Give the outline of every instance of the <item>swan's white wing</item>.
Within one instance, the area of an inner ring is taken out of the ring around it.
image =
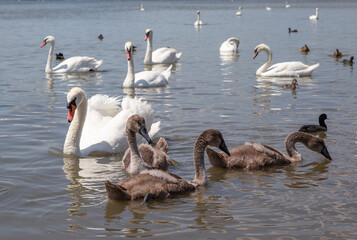
[[[96,71],[102,63],[102,60],[96,60],[95,58],[89,57],[83,56],[85,57],[73,57],[69,58],[62,62],[52,69],[52,72],[62,73],[69,72],[83,72]]]
[[[125,97],[122,102],[122,110],[113,117],[101,115],[106,111],[89,110],[87,116],[82,132],[80,146],[82,155],[87,155],[93,151],[114,153],[125,151],[128,146],[125,131],[127,119],[134,114],[140,114],[145,118],[148,131],[150,131],[154,116],[154,112],[150,104],[137,98],[131,99],[133,98]],[[157,134],[159,127],[155,125],[155,131]],[[142,143],[142,138],[138,136],[138,141]]]
[[[282,63],[278,63],[271,66],[267,71],[262,74],[262,76],[304,76],[311,75],[312,71],[316,69],[319,65],[317,64],[311,66],[304,64],[301,62],[284,62]]]
[[[165,76],[161,73],[154,71],[141,71],[143,72],[136,73],[135,76],[135,86],[140,87],[149,87],[160,86],[164,86],[168,84],[168,81]]]
[[[160,48],[152,52],[152,61],[155,63],[174,63],[178,61],[177,55],[181,56],[181,54],[177,54],[177,53],[176,49],[167,47],[163,47],[165,48]]]
[[[230,38],[221,44],[220,51],[224,51],[223,52],[227,51],[231,52],[235,51],[233,52],[238,52],[239,40],[238,38],[233,37],[231,38]]]

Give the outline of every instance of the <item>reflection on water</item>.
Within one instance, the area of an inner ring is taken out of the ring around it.
[[[233,53],[221,52],[220,55],[221,62],[221,66],[222,66],[235,63],[237,62],[239,55],[239,53],[231,52]]]

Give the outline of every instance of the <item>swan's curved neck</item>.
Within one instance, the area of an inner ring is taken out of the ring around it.
[[[296,150],[295,144],[298,142],[302,143],[303,144],[308,147],[308,144],[310,140],[311,136],[307,134],[304,134],[299,132],[295,132],[288,135],[285,141],[285,144],[286,150],[289,155],[292,159],[289,160],[294,161],[302,161],[302,157],[300,153]]]
[[[135,78],[134,69],[134,65],[132,56],[131,54],[130,60],[128,62],[128,69],[126,77],[123,84],[123,87],[132,87],[134,86]]]
[[[199,136],[194,146],[194,159],[195,173],[195,177],[193,181],[193,183],[197,184],[198,185],[205,185],[207,181],[207,177],[204,162],[204,153],[205,149],[207,146],[208,145],[204,137],[200,136]]]
[[[197,14],[197,23],[200,24],[200,14]]]
[[[145,56],[144,60],[144,64],[152,64],[152,42],[153,34],[151,31],[151,33],[147,39],[147,47]]]
[[[85,97],[83,100],[78,106],[75,112],[75,114],[71,123],[68,130],[65,141],[64,148],[64,154],[81,156],[80,145],[80,140],[82,133],[83,128],[87,113],[87,100]]]
[[[52,61],[54,54],[54,47],[55,43],[53,42],[52,42],[50,47],[48,56],[47,61],[45,72],[47,73],[51,73],[52,71]]]
[[[130,153],[130,163],[128,168],[128,172],[133,175],[138,174],[142,171],[146,169],[148,169],[145,165],[145,164],[140,155],[139,149],[138,149],[136,137],[136,133],[128,129],[126,130],[128,145],[129,145]]]
[[[259,75],[267,71],[267,69],[271,66],[272,62],[272,54],[271,50],[267,48],[264,48],[260,51],[264,51],[266,52],[268,57],[267,62],[260,67],[256,72],[256,75]]]

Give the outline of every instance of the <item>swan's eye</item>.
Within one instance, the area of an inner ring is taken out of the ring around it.
[[[67,108],[70,109],[73,104],[76,108],[76,99],[75,97],[72,101],[67,104]]]

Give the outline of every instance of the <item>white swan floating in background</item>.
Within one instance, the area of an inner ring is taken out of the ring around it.
[[[172,66],[171,64],[165,71],[161,73],[156,71],[144,71],[134,74],[133,52],[133,46],[132,42],[127,42],[125,45],[125,50],[127,54],[128,66],[128,71],[125,79],[123,85],[123,87],[155,87],[164,86],[168,84],[168,80],[171,74],[171,70]]]
[[[154,51],[152,51],[153,31],[152,29],[146,29],[145,41],[147,41],[147,48],[144,60],[144,64],[163,64],[176,63],[180,58],[182,54],[182,52],[177,53],[176,49],[167,47],[163,47],[158,49]]]
[[[145,11],[143,4],[141,4],[140,11]]]
[[[223,53],[237,53],[238,51],[238,47],[240,42],[238,38],[234,37],[231,37],[222,43],[220,47],[220,52]]]
[[[242,6],[239,6],[237,13],[236,11],[236,16],[241,16],[242,14]]]
[[[71,123],[66,136],[63,152],[66,155],[86,156],[98,153],[103,154],[123,152],[128,148],[125,131],[126,127],[126,122],[129,117],[134,114],[140,114],[145,118],[147,127],[149,131],[149,136],[152,137],[160,130],[160,121],[153,124],[154,112],[150,104],[139,99],[126,97],[122,99],[121,109],[119,105],[120,99],[99,94],[95,95],[88,100],[84,91],[80,88],[74,86],[67,95],[68,121]]]
[[[292,6],[287,2],[289,1],[286,1],[285,6],[285,8],[290,8]]]
[[[268,6],[268,3],[266,3],[266,11],[271,11],[271,7]]]
[[[316,15],[312,15],[308,18],[311,20],[318,20],[318,8],[316,8]]]
[[[266,44],[260,44],[255,47],[253,60],[262,50],[266,52],[268,56],[267,62],[260,67],[256,72],[256,76],[271,77],[285,77],[310,76],[315,69],[319,66],[319,63],[310,66],[306,65],[301,62],[293,61],[295,62],[285,62],[279,63],[272,65],[272,53],[270,49]]]
[[[199,26],[203,25],[203,23],[200,19],[200,11],[197,11],[197,19],[195,23],[194,24],[195,26]]]
[[[95,58],[86,56],[80,57],[78,56],[69,58],[59,64],[55,67],[53,69],[52,65],[54,53],[55,39],[53,36],[47,36],[44,40],[42,46],[41,44],[41,48],[47,44],[51,44],[47,61],[45,72],[48,73],[65,73],[82,72],[97,71],[97,70],[101,64],[102,64],[103,60],[96,60]]]

